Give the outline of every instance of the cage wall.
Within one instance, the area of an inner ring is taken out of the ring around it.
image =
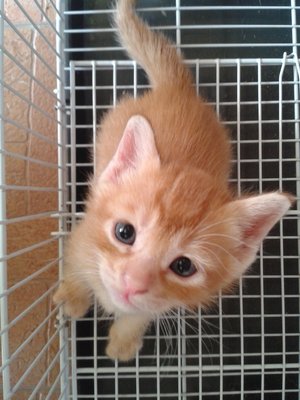
[[[58,285],[58,268],[62,258],[57,218],[62,206],[63,191],[60,179],[67,166],[57,154],[63,152],[62,132],[66,130],[61,113],[63,106],[63,24],[64,16],[61,2],[33,0],[0,1],[0,135],[1,139],[0,152],[0,221],[0,302],[1,324],[0,330],[1,344],[0,397],[4,399],[53,399],[66,398],[67,388],[67,367],[63,339],[64,326],[57,320],[58,307],[53,306],[52,296]]]
[[[299,298],[298,215],[296,210],[292,210],[286,218],[271,232],[257,261],[248,274],[241,279],[239,288],[232,293],[220,296],[217,301],[218,306],[207,312],[190,313],[183,310],[169,314],[163,321],[157,321],[147,334],[143,349],[134,361],[126,365],[112,362],[105,357],[104,350],[107,338],[108,321],[104,318],[98,318],[95,311],[79,322],[72,322],[71,345],[74,390],[88,398],[198,398],[234,398],[297,399],[299,395]],[[280,60],[202,60],[189,63],[195,75],[197,91],[205,94],[231,131],[236,157],[232,163],[232,180],[240,192],[251,188],[259,192],[278,189],[297,192],[298,140],[295,136],[295,110],[288,105],[295,105],[294,88],[298,83],[294,79],[295,59],[284,58]],[[84,162],[86,152],[98,128],[95,123],[97,113],[110,108],[124,91],[137,95],[145,89],[142,75],[139,84],[139,70],[135,63],[125,61],[113,62],[76,61],[70,64],[71,118],[70,122],[71,138],[77,133],[77,141],[71,141],[70,148],[71,159],[70,184],[71,195],[70,208],[81,215],[82,207],[81,188],[87,184],[81,177],[86,176],[93,167],[92,163]],[[89,130],[90,136],[81,134],[85,129]],[[83,124],[80,119],[81,112],[85,119]]]
[[[95,310],[79,322],[72,321],[70,336],[73,390],[80,398],[135,399],[299,399],[299,214],[296,206],[270,233],[255,264],[239,283],[239,287],[230,295],[221,294],[216,301],[217,305],[208,312],[179,310],[154,323],[146,336],[144,347],[133,362],[124,364],[108,360],[104,352],[110,320],[97,315]],[[154,29],[159,29],[172,38],[184,53],[195,78],[195,87],[213,106],[230,131],[235,155],[232,161],[232,181],[238,192],[284,190],[299,194],[299,67],[297,55],[297,17],[300,9],[296,2],[243,3],[215,1],[210,2],[172,1],[138,1],[139,11]],[[135,96],[150,88],[143,72],[134,62],[126,61],[121,48],[115,41],[110,23],[112,8],[101,0],[89,6],[71,2],[66,12],[68,44],[66,53],[69,60],[66,97],[70,101],[69,144],[70,168],[69,226],[75,223],[74,215],[81,219],[87,187],[86,177],[94,170],[88,154],[93,151],[93,143],[103,115],[125,92]]]

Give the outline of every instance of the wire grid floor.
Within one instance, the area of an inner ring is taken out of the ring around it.
[[[299,399],[299,354],[299,212],[294,209],[272,230],[255,264],[241,280],[238,288],[231,294],[223,295],[216,300],[216,306],[206,313],[199,310],[192,313],[182,310],[172,312],[163,320],[156,322],[145,337],[144,348],[132,363],[125,364],[109,361],[104,354],[109,320],[98,316],[95,311],[80,321],[71,323],[70,346],[73,392],[83,399],[149,398],[184,399]],[[285,54],[282,59],[235,59],[197,60],[187,62],[194,73],[196,90],[203,94],[214,107],[231,131],[235,157],[232,161],[232,180],[239,192],[255,188],[257,192],[280,189],[299,194],[299,117],[298,113],[299,67],[297,58]],[[65,221],[69,227],[82,215],[87,175],[93,170],[93,164],[88,161],[88,153],[93,151],[93,145],[101,115],[114,105],[124,92],[137,96],[148,88],[141,70],[131,61],[75,61],[70,63],[69,109],[70,117],[68,125],[70,134],[69,155],[69,215]]]

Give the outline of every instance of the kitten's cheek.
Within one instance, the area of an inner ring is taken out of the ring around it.
[[[108,298],[113,305],[115,307],[122,310],[123,311],[131,311],[127,308],[132,308],[129,301],[121,294],[121,291],[116,288],[116,284],[117,280],[111,273],[111,271],[106,270],[102,267],[99,271],[100,277]]]
[[[102,267],[99,271],[100,278],[105,289],[109,296],[111,297],[111,293],[113,282],[115,281],[113,276],[107,271],[105,271]]]

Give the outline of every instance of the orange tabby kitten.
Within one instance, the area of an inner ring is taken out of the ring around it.
[[[153,88],[138,99],[126,97],[103,119],[97,142],[96,169],[87,204],[85,217],[72,233],[67,246],[64,279],[55,296],[55,303],[64,302],[64,313],[73,317],[82,317],[89,308],[94,294],[102,308],[117,317],[110,330],[107,352],[109,357],[124,360],[132,358],[142,345],[142,337],[149,323],[155,316],[175,307],[206,305],[219,290],[227,287],[238,278],[254,260],[263,238],[291,205],[291,197],[285,194],[273,193],[236,199],[227,184],[230,171],[230,146],[227,132],[218,121],[214,112],[194,91],[191,76],[171,43],[162,35],[151,31],[133,12],[134,0],[119,0],[115,20],[121,41],[132,58],[141,64],[147,73]]]

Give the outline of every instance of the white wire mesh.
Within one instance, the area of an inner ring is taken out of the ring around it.
[[[165,321],[157,321],[146,336],[144,348],[133,362],[125,365],[111,362],[104,355],[108,321],[102,317],[96,318],[95,311],[77,324],[73,320],[70,340],[73,390],[83,398],[120,399],[130,398],[205,399],[298,399],[299,395],[299,225],[299,212],[293,209],[278,226],[272,230],[257,261],[248,274],[241,279],[239,287],[231,294],[223,294],[217,301],[218,306],[205,314],[199,310],[193,314],[182,310],[167,317]],[[296,96],[299,84],[298,60],[284,55],[283,59],[229,59],[188,61],[196,78],[196,88],[209,99],[231,131],[236,156],[233,162],[232,182],[242,191],[252,188],[258,191],[280,189],[299,194],[299,139],[297,110],[299,105]],[[78,177],[88,175],[93,167],[92,163],[84,162],[86,151],[92,149],[91,141],[95,136],[98,127],[95,123],[100,115],[113,105],[124,91],[137,95],[147,87],[135,63],[130,61],[75,61],[70,64],[70,128],[72,140],[70,146],[70,208],[72,212],[68,218],[70,225],[75,211],[79,216],[82,210],[82,188],[87,184]],[[84,123],[77,121],[83,111],[85,119]]]
[[[52,231],[58,231],[57,220],[51,216],[61,211],[62,202],[58,203],[63,197],[62,176],[66,168],[61,156],[64,146],[61,133],[65,128],[62,115],[63,97],[62,21],[63,16],[60,2],[34,0],[30,2],[16,0],[0,2],[0,38],[1,58],[0,62],[1,104],[1,146],[0,150],[1,166],[1,221],[0,290],[1,328],[0,332],[2,360],[0,370],[1,395],[6,399],[57,399],[67,395],[66,339],[64,346],[62,339],[66,329],[55,320],[59,309],[52,304],[52,296],[58,284],[58,266],[62,261],[61,243],[58,235],[52,235]]]
[[[269,57],[270,51],[276,57],[280,57],[284,51],[291,52],[294,45],[298,46],[293,37],[293,29],[298,29],[299,25],[291,19],[291,10],[298,14],[300,8],[298,2],[287,0],[256,2],[245,0],[242,5],[233,0],[223,1],[214,0],[210,1],[200,0],[196,2],[191,0],[139,0],[138,9],[154,28],[161,30],[172,37],[177,46],[184,50],[187,58],[195,58],[195,54],[200,52],[206,55],[200,58],[224,58],[249,57],[248,48],[255,49],[256,57]],[[123,56],[121,47],[114,41],[109,17],[112,12],[110,3],[99,0],[97,3],[81,4],[77,2],[70,4],[65,15],[73,19],[75,23],[67,27],[66,32],[71,38],[71,46],[66,46],[66,52],[72,54],[77,58],[80,53],[86,53],[86,59],[118,59]],[[82,25],[81,15],[85,15],[85,20]]]

